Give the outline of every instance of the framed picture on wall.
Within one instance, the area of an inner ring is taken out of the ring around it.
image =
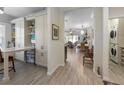
[[[52,24],[52,40],[59,40],[59,26],[58,26],[54,24]]]

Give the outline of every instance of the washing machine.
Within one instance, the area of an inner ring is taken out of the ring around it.
[[[117,38],[118,40],[117,36],[118,38],[118,30],[119,20],[117,19],[113,19],[111,20],[110,20],[109,24],[110,24],[109,28],[110,32],[110,43],[118,44],[116,43],[118,43]]]
[[[118,58],[119,52],[118,48],[119,50],[119,48],[117,44],[115,44],[111,43],[110,48],[110,60],[113,62],[118,64],[119,62]]]
[[[113,44],[117,43],[117,31],[114,29],[113,28],[110,32],[110,43],[115,43]]]

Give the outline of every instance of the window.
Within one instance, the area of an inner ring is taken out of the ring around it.
[[[70,41],[74,43],[77,41],[78,41],[78,35],[70,35],[66,36],[66,42]]]
[[[74,42],[78,41],[78,35],[74,35],[73,38],[73,43],[76,43]]]
[[[4,38],[5,25],[1,25],[0,23],[0,47],[3,47],[4,40],[3,42]]]

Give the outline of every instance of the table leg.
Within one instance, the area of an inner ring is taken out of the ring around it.
[[[4,53],[4,75],[3,80],[9,80],[9,71],[8,66],[9,68],[8,64],[9,66],[8,57],[8,53]]]

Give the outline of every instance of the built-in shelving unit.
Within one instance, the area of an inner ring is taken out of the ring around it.
[[[27,31],[29,40],[29,44],[32,46],[35,46],[35,42],[36,44],[35,39],[35,20],[31,19],[33,20],[29,20],[25,21],[27,22]]]
[[[12,40],[11,40],[15,48],[15,24],[13,24],[15,23],[11,24],[11,32]]]
[[[27,28],[26,32],[27,34],[27,38],[28,42],[25,43],[29,43],[26,45],[34,47],[34,49],[27,51],[25,51],[25,61],[29,63],[34,63],[35,65],[35,42],[36,44],[35,39],[35,20],[31,19],[33,20],[26,20],[26,27],[27,25],[26,29]]]
[[[120,63],[124,65],[124,47],[120,47],[120,55],[121,53],[120,58]]]
[[[34,63],[35,65],[35,61],[37,65],[41,65],[42,66],[47,67],[47,35],[48,37],[47,30],[47,14],[43,12],[39,12],[37,13],[36,13],[23,17],[15,19],[11,21],[12,26],[16,29],[14,30],[13,28],[13,32],[15,32],[15,47],[19,48],[28,47],[32,47],[32,49],[31,50],[19,52],[15,53],[15,59],[29,63]],[[13,35],[13,42],[14,40],[14,33]]]

